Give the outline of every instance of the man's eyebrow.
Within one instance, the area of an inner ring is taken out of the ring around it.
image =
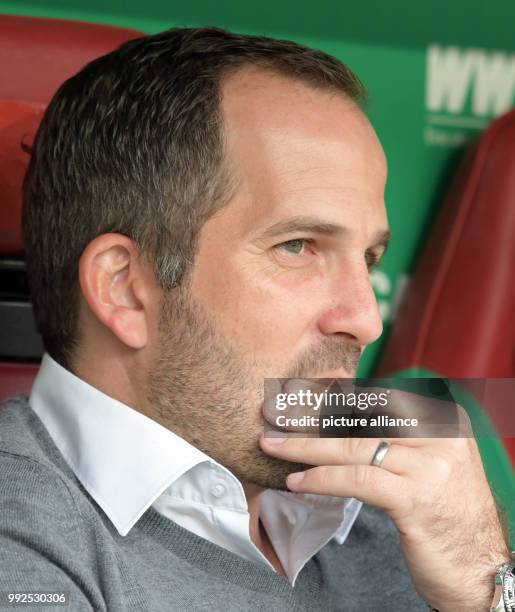
[[[338,234],[347,233],[348,229],[336,224],[326,222],[316,217],[298,216],[287,220],[275,223],[258,235],[259,239],[266,239],[273,238],[282,234],[294,232],[311,232],[331,236]]]

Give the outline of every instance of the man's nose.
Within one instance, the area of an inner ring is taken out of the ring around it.
[[[338,334],[345,335],[352,344],[362,346],[372,343],[380,337],[383,330],[383,326],[376,298],[370,282],[369,273],[366,265],[356,264],[345,266],[332,280],[328,297],[329,304],[323,312],[319,320],[319,330],[326,335]]]

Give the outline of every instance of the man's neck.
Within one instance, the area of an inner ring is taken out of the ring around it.
[[[286,574],[264,527],[260,519],[261,497],[265,489],[257,485],[250,483],[242,483],[247,500],[250,519],[249,529],[250,533],[250,537],[253,542],[274,567],[278,573],[285,576]]]

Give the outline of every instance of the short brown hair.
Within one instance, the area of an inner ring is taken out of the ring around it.
[[[231,33],[217,28],[177,28],[130,41],[110,53],[91,62],[59,88],[48,106],[35,139],[24,184],[22,221],[28,276],[36,323],[48,353],[65,367],[69,367],[79,340],[78,319],[79,294],[78,261],[87,244],[102,233],[119,232],[133,239],[142,255],[152,262],[158,282],[166,290],[178,285],[193,258],[200,229],[207,219],[228,201],[230,181],[224,160],[224,136],[220,110],[222,79],[245,65],[258,66],[316,87],[338,91],[360,104],[365,94],[360,81],[347,66],[328,54],[289,41]]]

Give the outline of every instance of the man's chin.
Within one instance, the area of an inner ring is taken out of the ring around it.
[[[255,456],[250,460],[241,462],[237,465],[231,466],[227,466],[241,482],[251,483],[266,489],[272,489],[285,491],[289,490],[286,485],[286,478],[291,473],[301,471],[309,467],[305,464],[279,460],[260,452],[259,456]]]

